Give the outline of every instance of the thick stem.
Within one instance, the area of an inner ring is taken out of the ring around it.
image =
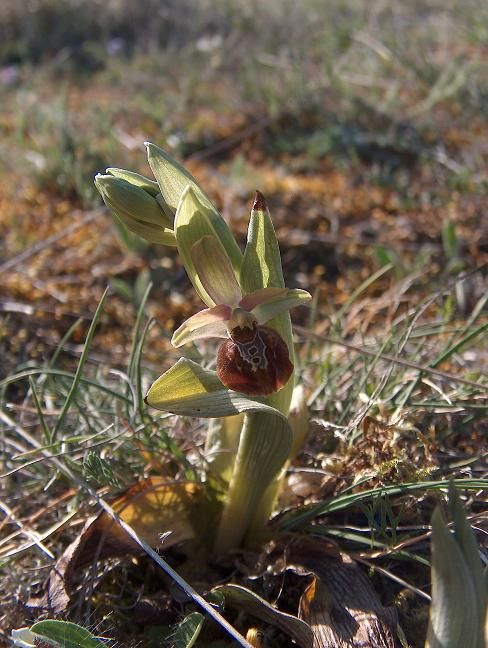
[[[289,454],[292,444],[292,435],[291,430],[285,418],[264,413],[246,415],[243,427],[233,475],[227,496],[215,544],[215,553],[222,553],[231,548],[239,546],[243,540],[264,493],[273,480],[280,472]]]
[[[263,495],[254,514],[246,535],[245,544],[252,546],[258,544],[264,535],[264,530],[269,519],[275,507],[277,499],[282,488],[287,468],[304,442],[308,429],[308,410],[302,387],[297,387],[294,391],[288,418],[293,434],[293,442],[291,451],[282,469],[266,490]]]

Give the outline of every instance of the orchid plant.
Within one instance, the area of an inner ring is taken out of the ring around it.
[[[283,472],[297,446],[296,433],[288,418],[295,381],[294,356],[289,310],[311,300],[309,293],[299,289],[287,289],[284,285],[280,255],[277,240],[264,197],[258,191],[251,213],[246,248],[242,252],[225,222],[191,174],[155,145],[146,142],[149,163],[157,182],[132,172],[114,168],[96,176],[95,183],[107,206],[132,231],[151,242],[176,246],[191,282],[206,307],[186,320],[173,334],[172,343],[176,348],[210,337],[223,339],[216,356],[216,372],[183,357],[151,385],[144,401],[151,407],[181,415],[210,418],[209,435],[220,435],[220,449],[226,457],[217,470],[219,477],[229,484],[221,500],[218,527],[213,546],[216,553],[245,544],[253,544],[261,538],[273,508]]]

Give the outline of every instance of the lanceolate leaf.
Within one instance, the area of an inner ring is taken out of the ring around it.
[[[216,372],[204,369],[196,363],[183,357],[170,369],[153,383],[146,396],[145,402],[152,407],[177,414],[191,416],[210,418],[234,415],[243,412],[258,412],[270,414],[281,419],[288,425],[284,416],[274,408],[257,399],[253,399],[225,388],[218,378]]]
[[[189,277],[202,300],[210,307],[214,306],[216,303],[206,290],[199,276],[192,257],[192,247],[204,237],[209,236],[216,240],[220,250],[220,255],[228,258],[235,272],[239,272],[242,256],[239,248],[225,222],[212,206],[201,198],[201,194],[198,193],[189,185],[184,191],[179,202],[175,219],[175,234],[179,251]]]
[[[175,648],[191,648],[194,646],[203,625],[205,617],[200,612],[193,612],[188,615],[179,625],[175,631],[171,636],[171,645]]]
[[[432,518],[432,599],[426,648],[481,648],[479,641],[479,631],[481,622],[475,586],[472,578],[461,551],[454,537],[443,522],[440,511],[436,509]]]
[[[462,553],[474,587],[478,604],[478,612],[480,619],[478,640],[481,646],[483,642],[484,623],[483,620],[486,614],[487,602],[487,597],[488,593],[485,586],[481,561],[478,548],[475,537],[465,514],[461,500],[452,481],[449,483],[449,506],[451,517],[454,523],[454,537]]]

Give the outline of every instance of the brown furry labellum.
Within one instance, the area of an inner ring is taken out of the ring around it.
[[[290,360],[287,345],[280,335],[272,328],[258,325],[254,322],[251,327],[247,326],[238,326],[229,330],[230,339],[223,343],[218,350],[217,363],[217,374],[222,383],[227,387],[235,391],[251,396],[265,396],[278,391],[286,385],[293,371],[293,365]]]

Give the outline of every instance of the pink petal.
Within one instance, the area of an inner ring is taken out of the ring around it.
[[[299,289],[291,289],[270,288],[259,290],[251,293],[241,300],[239,306],[248,309],[250,305],[254,304],[251,310],[258,324],[262,324],[266,322],[280,314],[298,306],[305,304],[311,300],[311,295],[306,291]]]
[[[227,322],[231,315],[231,308],[226,305],[222,304],[211,308],[202,310],[189,318],[174,332],[172,339],[173,346],[178,347],[193,340],[214,337],[227,338]]]
[[[250,311],[261,303],[270,301],[285,295],[290,291],[286,288],[263,288],[248,294],[241,299],[239,303],[239,306],[244,309]]]

